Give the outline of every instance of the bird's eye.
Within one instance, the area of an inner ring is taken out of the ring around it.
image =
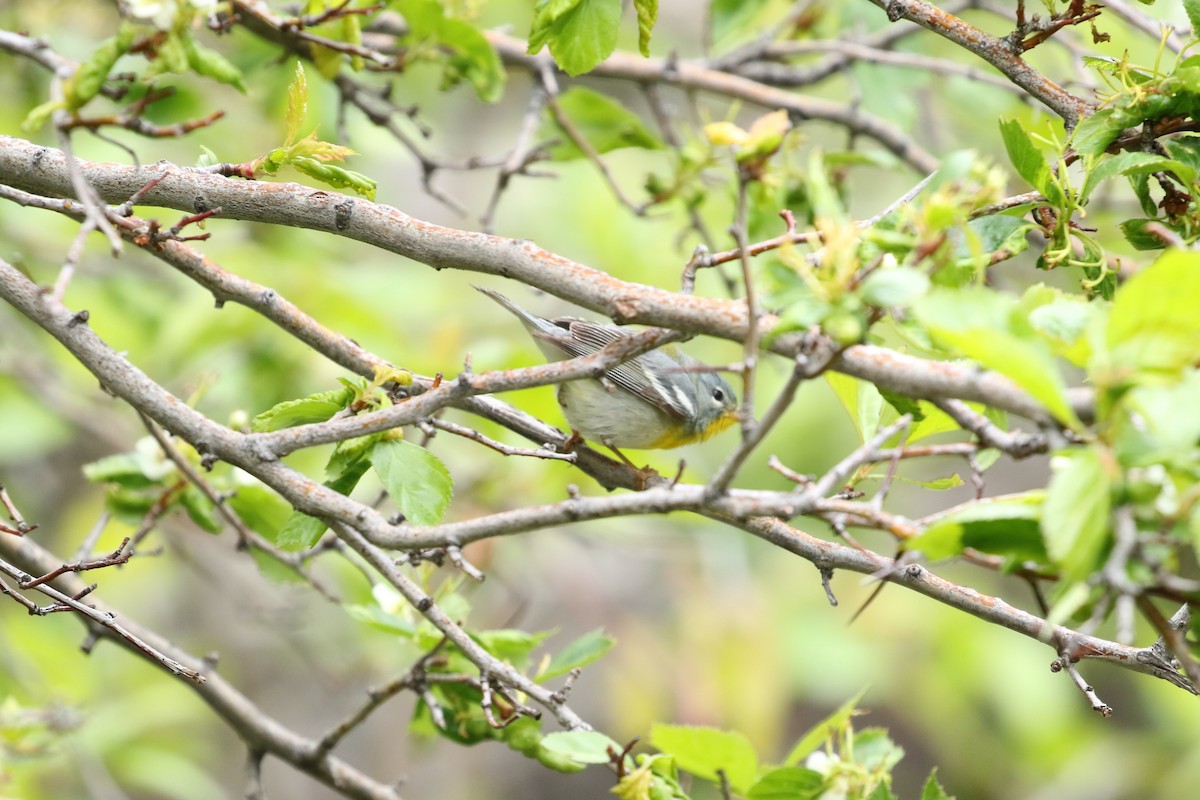
[[[725,392],[720,388],[718,387],[713,389],[712,395],[713,399],[719,403],[723,402],[725,398]]]

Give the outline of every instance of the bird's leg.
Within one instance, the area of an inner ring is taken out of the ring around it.
[[[642,491],[647,488],[651,478],[661,477],[657,471],[648,465],[639,467],[626,456],[621,450],[614,446],[606,443],[605,446],[615,454],[628,466],[635,470],[637,474],[636,481],[636,491]]]
[[[564,441],[559,448],[559,452],[566,453],[572,452],[576,447],[584,442],[585,438],[577,431],[572,428],[571,436]]]

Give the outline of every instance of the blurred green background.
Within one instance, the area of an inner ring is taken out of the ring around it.
[[[1050,674],[1051,650],[890,586],[853,626],[849,617],[875,587],[843,573],[832,581],[840,606],[830,608],[813,565],[713,522],[677,515],[590,523],[487,542],[467,554],[488,573],[488,582],[470,590],[474,627],[558,628],[557,646],[597,626],[617,637],[618,648],[584,672],[571,697],[576,710],[619,741],[646,734],[652,721],[704,724],[743,731],[767,760],[782,758],[797,735],[865,685],[869,715],[856,724],[886,726],[909,754],[896,771],[898,795],[914,798],[932,765],[958,798],[1190,798],[1200,771],[1198,702],[1161,681],[1090,663],[1081,668],[1116,714],[1102,721],[1063,675]],[[318,735],[360,701],[365,690],[405,671],[415,654],[304,588],[265,577],[227,534],[212,536],[174,515],[151,540],[162,552],[98,574],[103,599],[194,653],[219,652],[221,672],[265,710],[304,735]],[[0,602],[0,696],[30,707],[61,709],[75,725],[43,753],[4,760],[0,796],[39,798],[209,798],[242,794],[245,753],[235,736],[180,682],[108,645],[81,654],[82,628],[65,614],[32,619],[14,602]],[[335,237],[215,219],[201,250],[227,269],[271,287],[323,323],[396,364],[426,374],[456,374],[469,353],[477,370],[535,364],[539,354],[513,319],[467,287],[484,282],[543,314],[574,310],[503,281],[427,267]],[[65,302],[91,311],[90,326],[141,369],[218,421],[335,386],[342,372],[255,314],[232,304],[216,310],[211,296],[164,265],[128,249],[119,260],[93,235]],[[82,479],[81,464],[131,448],[145,433],[131,410],[114,401],[50,339],[6,306],[0,309],[0,478],[44,544],[67,559],[102,513],[102,492]],[[634,218],[619,206],[589,164],[564,161],[552,179],[516,178],[503,199],[493,228],[627,279],[673,288],[695,242],[679,212]],[[599,768],[572,777],[554,774],[494,742],[467,749],[406,734],[414,698],[401,695],[345,743],[344,756],[376,777],[405,779],[404,797],[443,799],[605,797],[612,778]],[[195,163],[204,145],[228,162],[251,159],[279,143],[292,61],[240,30],[218,45],[245,71],[249,94],[190,78],[171,80],[178,94],[153,112],[163,122],[227,110],[224,121],[180,140],[149,141],[111,131],[143,159]],[[908,129],[937,154],[968,148],[999,158],[998,115],[1038,116],[1011,95],[961,79],[862,65],[812,91],[833,99],[851,98]],[[466,86],[442,95],[432,73],[417,69],[396,79],[396,101],[415,106],[433,134],[422,146],[451,160],[503,156],[516,138],[531,82],[513,71],[501,103],[484,108]],[[564,463],[501,456],[443,433],[431,445],[455,475],[451,520],[563,498],[571,483],[590,495],[603,490]],[[435,184],[466,207],[465,217],[422,192],[419,168],[401,145],[348,110],[348,143],[362,154],[348,165],[379,180],[378,201],[435,223],[474,230],[496,179],[490,171],[439,171]],[[784,479],[764,466],[769,453],[801,472],[821,472],[856,446],[855,430],[824,381],[802,387],[799,401],[738,479],[741,486],[784,487]],[[64,56],[82,59],[115,24],[109,4],[11,0],[0,8],[0,26],[44,37]],[[77,226],[45,212],[0,205],[1,255],[51,285]],[[47,75],[29,63],[0,53],[0,132],[19,137],[23,115],[45,98]],[[920,179],[906,169],[851,167],[844,180],[853,214],[868,217]],[[663,2],[653,52],[695,55],[703,30],[691,2]],[[737,443],[729,434],[686,451],[642,456],[665,473],[686,457],[685,479],[704,481]],[[902,484],[890,501],[896,511],[916,516],[970,497],[969,486],[938,493]],[[830,30],[860,31],[886,25],[883,13],[867,2],[822,3]],[[938,573],[1033,609],[1026,586],[950,563]],[[270,797],[327,798],[332,793],[268,759],[264,776]],[[663,154],[618,151],[606,159],[620,182],[634,192],[649,170],[664,170]],[[1044,482],[1044,462],[1001,463],[987,474],[989,494]],[[310,68],[311,115],[325,139],[337,136],[337,98]],[[504,399],[555,424],[563,424],[550,388],[507,394]],[[358,575],[328,561],[317,568],[350,601],[365,601],[370,590]],[[489,2],[481,21],[528,30],[528,3]],[[1114,41],[1093,52],[1152,58],[1154,43],[1113,25]],[[128,162],[127,152],[89,135],[77,135],[74,144],[82,158]],[[728,187],[716,185],[706,221],[728,248]],[[1013,287],[1040,280],[1029,257],[1004,264],[995,280]],[[800,127],[807,146],[844,148],[845,133],[815,122]],[[716,363],[738,359],[735,343],[696,340],[689,350]],[[925,33],[905,40],[904,49],[967,60],[952,47]],[[666,93],[685,123],[725,118],[720,101],[695,118],[683,94]],[[768,403],[788,366],[768,360],[761,371],[760,404]],[[632,87],[584,79],[641,111],[646,107]],[[950,460],[903,471],[907,477],[934,478],[964,469]],[[1071,54],[1047,46],[1034,61],[1054,76]],[[299,454],[290,461],[317,476],[328,452]],[[97,549],[114,548],[130,528],[113,521]],[[699,292],[721,294],[716,277],[702,274]],[[514,436],[485,423],[483,431],[516,446]],[[863,533],[864,545],[891,550],[884,538]],[[141,210],[171,224],[179,214]],[[997,17],[972,17],[1002,33]],[[823,534],[821,523],[799,521],[808,532]]]

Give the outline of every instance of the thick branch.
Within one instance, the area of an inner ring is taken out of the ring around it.
[[[136,167],[80,161],[80,170],[106,201],[119,204],[155,179],[162,179],[142,198],[144,203],[192,212],[220,206],[223,218],[262,222],[318,230],[358,240],[438,268],[450,268],[508,277],[606,315],[621,323],[649,324],[690,333],[702,333],[740,342],[745,341],[747,318],[744,302],[681,294],[621,280],[538,247],[531,242],[448,228],[417,220],[389,206],[297,185],[238,181],[176,165]],[[1040,421],[1048,417],[1040,405],[1006,378],[967,364],[929,361],[864,344],[846,349],[832,368],[902,394],[930,399],[948,397],[977,401]],[[24,140],[0,136],[0,182],[41,195],[70,196],[73,191],[62,151],[32,145]],[[782,335],[771,340],[770,350],[793,359],[803,347],[803,335]],[[777,323],[775,316],[763,313],[760,324],[764,333]],[[1084,396],[1079,404],[1085,411],[1091,399]]]
[[[1006,39],[997,38],[924,0],[869,0],[886,12],[891,21],[907,19],[963,47],[993,65],[1012,81],[1061,117],[1070,131],[1093,107],[1084,100],[1071,94],[1036,70],[1020,57],[1018,47]]]

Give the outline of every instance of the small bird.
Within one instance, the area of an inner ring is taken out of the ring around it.
[[[702,441],[729,427],[737,418],[737,397],[725,379],[670,343],[625,362],[606,372],[601,379],[586,378],[564,382],[558,386],[557,399],[575,434],[607,446],[628,462],[619,449],[667,449]],[[545,356],[553,362],[588,355],[627,335],[618,327],[571,317],[542,318],[525,310],[497,291],[475,287],[519,318]]]

